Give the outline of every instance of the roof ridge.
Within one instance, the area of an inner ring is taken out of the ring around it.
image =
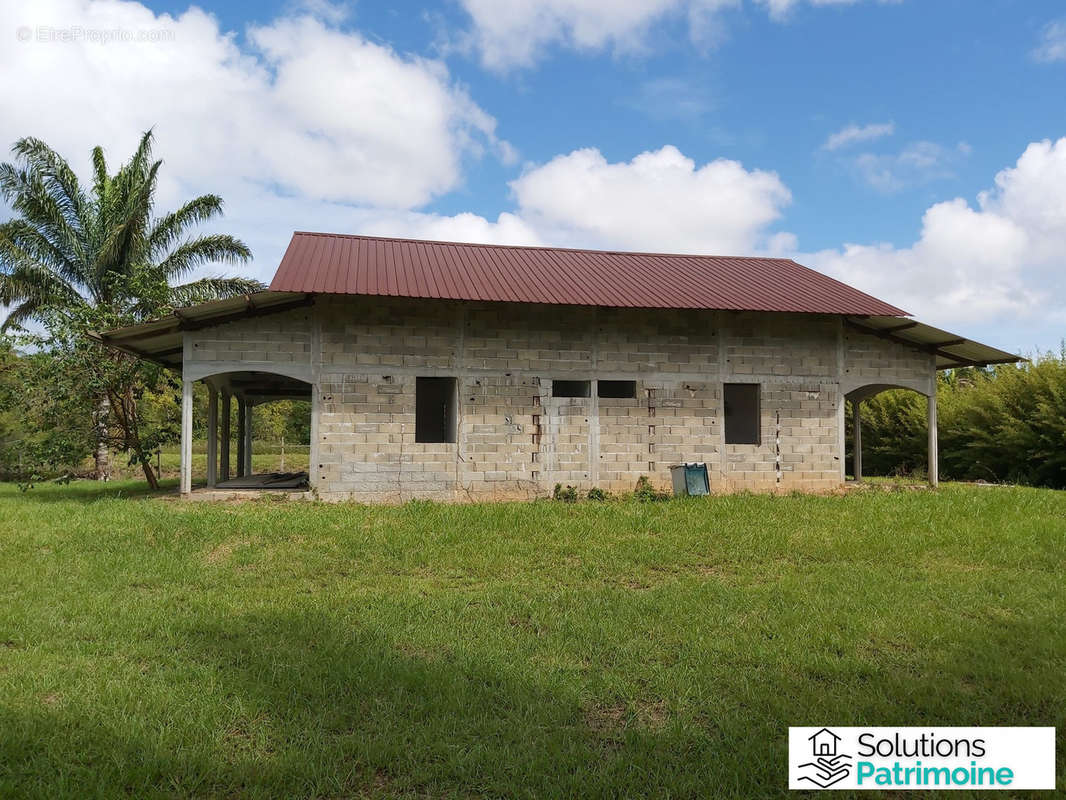
[[[750,260],[790,263],[800,265],[794,259],[782,257],[741,255],[678,253],[648,251],[565,247],[545,245],[530,245],[420,239],[408,237],[382,236],[359,234],[334,233],[318,231],[294,231],[292,236],[314,236],[398,242],[455,246],[485,247],[508,249],[570,252],[621,255],[648,256],[675,258]]]

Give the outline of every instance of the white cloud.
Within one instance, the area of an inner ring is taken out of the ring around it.
[[[460,0],[473,21],[472,42],[479,51],[485,65],[495,68],[531,65],[548,44],[558,42],[579,50],[598,50],[610,44],[621,49],[633,49],[639,46],[643,35],[651,24],[669,12],[677,10],[681,4],[678,0],[522,0]]]
[[[704,115],[714,107],[713,101],[706,87],[681,78],[670,77],[645,80],[637,86],[632,97],[624,101],[625,105],[655,119],[694,120]]]
[[[1066,251],[1066,138],[1030,144],[1014,166],[997,174],[994,188],[978,195],[976,208],[959,198],[932,206],[925,212],[920,238],[910,247],[847,244],[842,248],[802,256],[808,263],[864,290],[895,303],[929,321],[945,324],[968,323],[989,326],[1011,321],[1052,326],[1066,321],[1061,299],[1066,291],[1066,276],[1061,267],[1061,254]]]
[[[890,193],[915,185],[952,176],[955,163],[969,153],[968,146],[951,149],[930,141],[917,141],[909,144],[897,153],[885,154],[863,153],[856,156],[851,162],[860,178],[878,191]]]
[[[518,245],[545,245],[538,232],[517,214],[507,212],[501,213],[494,222],[473,213],[465,212],[450,216],[415,212],[389,213],[375,217],[372,213],[364,220],[359,230],[369,235],[396,236],[432,240]]]
[[[528,169],[510,184],[517,206],[493,220],[470,213],[451,215],[383,209],[354,209],[333,204],[315,210],[310,229],[474,242],[732,254],[764,252],[776,255],[795,250],[796,240],[793,234],[768,230],[790,201],[790,193],[775,173],[745,169],[739,162],[720,159],[700,166],[669,144],[658,150],[641,153],[628,162],[609,163],[596,148],[577,150]],[[288,218],[291,228],[308,229],[306,205],[279,198],[266,215],[270,219]]]
[[[62,152],[83,157],[93,143],[103,144],[114,159],[128,155],[137,132],[155,125],[161,153],[167,155],[167,173],[193,183],[209,181],[220,190],[234,179],[251,179],[282,191],[342,201],[401,207],[418,206],[460,184],[463,159],[487,149],[507,149],[495,136],[495,121],[452,82],[442,63],[402,55],[353,33],[340,32],[314,16],[285,17],[249,31],[249,45],[240,47],[235,36],[220,31],[216,20],[195,7],[176,17],[157,15],[138,3],[43,0],[32,5],[5,3],[0,7],[0,31],[29,30],[29,41],[12,41],[0,48],[0,92],[7,110],[0,118],[0,143],[39,134]],[[58,41],[48,31],[75,31],[166,31],[163,41]]]
[[[559,244],[693,252],[744,253],[763,247],[767,227],[778,218],[792,197],[776,173],[745,169],[739,162],[721,159],[700,166],[669,144],[658,150],[641,153],[628,162],[610,163],[594,148],[577,150],[529,170],[511,184],[518,204],[518,213],[544,240]]]
[[[484,65],[499,70],[530,66],[540,58],[551,45],[558,45],[580,51],[598,51],[608,48],[622,52],[638,52],[646,48],[646,37],[653,26],[669,18],[681,18],[687,23],[690,38],[699,46],[713,45],[722,38],[721,11],[742,7],[742,0],[459,0],[471,18],[472,26],[466,38],[466,45],[477,50]],[[863,0],[756,0],[777,21],[785,20],[793,8],[804,2],[817,6],[855,3]]]
[[[824,150],[834,151],[856,143],[873,141],[891,135],[895,132],[895,123],[873,123],[861,126],[852,124],[830,135],[822,146]]]
[[[1049,22],[1042,30],[1040,41],[1032,54],[1035,59],[1043,62],[1066,61],[1066,19]]]
[[[813,6],[836,6],[853,5],[863,0],[756,0],[761,5],[766,7],[772,18],[779,21],[787,19],[794,9],[805,2]],[[898,0],[878,0],[882,2],[898,2]]]

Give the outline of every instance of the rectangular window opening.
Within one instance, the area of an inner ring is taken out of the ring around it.
[[[756,384],[744,384],[726,383],[724,387],[723,397],[724,409],[725,440],[726,444],[760,444],[760,386]]]
[[[552,380],[552,397],[586,398],[590,396],[590,381],[586,380]]]
[[[417,377],[416,382],[416,422],[415,441],[419,443],[455,443],[457,438],[458,402],[456,378],[446,377]]]
[[[597,383],[597,393],[600,398],[636,398],[636,381],[632,380],[599,380]]]

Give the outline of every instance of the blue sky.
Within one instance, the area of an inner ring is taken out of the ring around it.
[[[191,192],[218,191],[229,201],[227,225],[254,246],[256,274],[269,278],[293,228],[635,249],[786,254],[903,306],[925,320],[1009,348],[1055,347],[1066,332],[1063,297],[1066,254],[1066,139],[1066,9],[1061,2],[932,0],[658,0],[401,3],[247,2],[159,2],[102,4],[45,0],[31,9],[3,0],[0,22],[34,34],[0,61],[36,84],[35,98],[0,77],[0,95],[14,111],[0,129],[8,141],[31,132],[77,154],[102,141],[117,160],[125,155],[140,128],[154,124],[172,179],[160,199],[178,201]],[[169,41],[54,44],[40,27],[171,31]],[[34,100],[75,107],[96,92],[78,129]],[[62,73],[87,73],[88,87],[62,85]],[[155,81],[165,98],[141,101]]]

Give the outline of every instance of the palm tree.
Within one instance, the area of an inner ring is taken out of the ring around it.
[[[153,203],[161,161],[152,161],[152,130],[143,135],[133,157],[113,174],[109,174],[102,147],[92,149],[92,187],[86,192],[66,160],[38,138],[23,138],[12,147],[16,163],[0,163],[0,193],[16,214],[0,226],[0,303],[11,308],[0,332],[32,322],[47,324],[59,318],[77,325],[91,319],[94,326],[109,327],[136,322],[185,305],[263,290],[261,282],[239,277],[208,277],[185,282],[199,267],[216,263],[241,264],[251,259],[249,248],[237,238],[222,234],[191,236],[189,230],[222,214],[222,198],[209,194],[193,199],[174,212],[157,217],[153,215]],[[114,395],[103,393],[97,398],[97,477],[108,476],[106,428]],[[126,408],[119,413],[130,447],[130,430],[136,431],[135,409]],[[141,460],[150,484],[156,483],[146,460]],[[122,397],[136,398],[131,386],[125,387]]]

